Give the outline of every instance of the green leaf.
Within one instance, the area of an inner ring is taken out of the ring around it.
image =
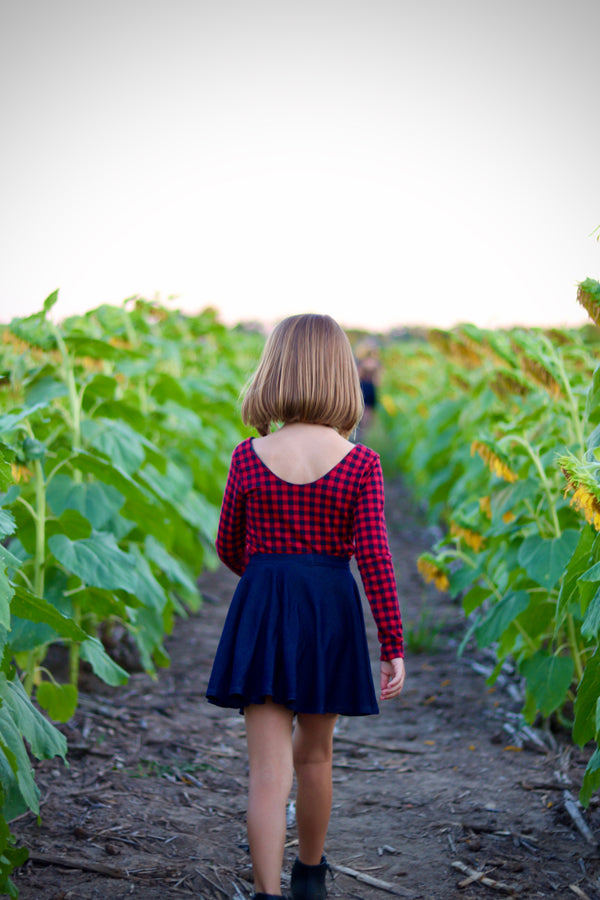
[[[587,392],[586,401],[585,414],[587,421],[590,425],[595,426],[600,421],[600,366],[596,366]]]
[[[130,475],[138,471],[145,459],[144,438],[140,435],[127,423],[121,420],[107,419],[86,419],[82,425],[82,434],[86,441],[107,456],[115,466]]]
[[[493,606],[476,630],[476,638],[479,647],[487,647],[499,639],[513,621],[529,606],[530,596],[527,591],[522,590],[507,595]]]
[[[58,295],[59,291],[57,289],[48,295],[44,301],[43,306],[43,311],[45,315],[53,308],[56,303],[58,299]]]
[[[163,545],[156,540],[152,535],[147,535],[144,544],[145,554],[164,574],[173,583],[179,584],[192,593],[198,593],[197,585],[190,573],[187,571],[183,564],[168,552]]]
[[[475,585],[462,599],[463,610],[467,617],[487,599],[491,596],[491,591],[479,585]]]
[[[581,633],[584,638],[592,640],[597,638],[600,631],[600,589],[599,587],[588,606],[581,627]]]
[[[572,529],[564,531],[559,538],[543,539],[537,535],[533,535],[526,538],[521,545],[518,556],[519,564],[524,568],[531,579],[548,590],[552,589],[563,575],[579,541],[579,532]]]
[[[2,685],[2,681],[0,676],[0,696],[3,702],[2,708],[10,709],[13,720],[18,727],[22,736],[29,744],[32,752],[37,759],[48,758],[58,755],[64,758],[67,751],[67,739],[47,721],[32,704],[21,683],[17,678]]]
[[[47,405],[56,398],[68,395],[68,389],[66,385],[51,375],[47,375],[34,382],[27,391],[25,397],[26,401],[29,406],[39,404]]]
[[[38,403],[22,408],[20,412],[10,413],[0,416],[0,433],[12,432],[19,423],[33,415],[38,410],[45,407],[47,403]]]
[[[0,508],[0,540],[14,533],[16,527],[16,523],[13,514],[8,510]]]
[[[593,582],[600,583],[600,562],[597,562],[592,566],[588,568],[579,575],[579,580],[586,582]]]
[[[589,741],[593,739],[596,733],[596,710],[598,699],[600,695],[600,648],[597,648],[592,657],[587,661],[583,675],[577,689],[577,693],[574,706],[574,712],[573,739],[578,745],[583,746]]]
[[[589,761],[585,771],[582,785],[579,797],[580,802],[584,807],[588,806],[592,795],[600,786],[600,750],[596,749]]]
[[[134,520],[145,532],[154,534],[159,540],[164,538],[165,528],[165,520],[164,507],[158,497],[149,489],[141,486],[128,475],[101,458],[82,451],[70,457],[72,463],[82,473],[92,475],[105,484],[117,489],[126,500],[126,505],[124,512],[128,519]]]
[[[36,698],[38,703],[48,714],[52,720],[60,722],[67,722],[73,715],[77,707],[78,695],[77,689],[74,685],[68,684],[58,684],[48,681],[44,681],[38,687],[36,693]]]
[[[476,585],[481,575],[484,565],[483,556],[474,568],[469,565],[465,565],[451,573],[449,581],[449,593],[452,598],[459,596],[463,591]],[[216,521],[212,524],[215,529],[218,527],[218,512],[217,514]],[[216,529],[213,536],[216,538]]]
[[[71,541],[66,535],[59,534],[49,538],[48,545],[58,561],[69,571],[81,579],[85,584],[109,590],[123,589],[134,594],[137,582],[132,558],[121,550],[112,535],[101,532],[93,532],[92,537],[75,541]]]
[[[0,544],[0,625],[10,630],[10,602],[14,594],[14,588],[10,581],[9,573],[7,569],[14,569],[19,568],[21,564],[20,560],[11,553],[7,548]]]
[[[54,513],[59,516],[67,509],[74,509],[83,515],[97,530],[101,530],[122,507],[125,501],[123,494],[112,486],[98,481],[84,483],[75,481],[68,476],[60,473],[50,481],[47,490],[47,501]]]
[[[535,709],[548,717],[553,711],[561,707],[564,702],[573,678],[574,668],[574,661],[569,657],[548,655],[542,651],[538,652],[521,663],[520,670],[527,680],[527,692],[535,705]]]
[[[590,525],[585,525],[582,530],[575,550],[565,570],[564,576],[559,593],[557,608],[557,618],[560,622],[573,601],[577,600],[577,584],[582,574],[589,569],[596,533]]]
[[[38,759],[60,755],[64,760],[67,750],[66,739],[32,704],[18,679],[10,681],[0,672],[0,782],[4,790],[4,800],[0,814],[9,821],[29,808],[39,814],[39,791],[36,785],[24,740],[30,745],[31,751]]]
[[[48,539],[57,534],[62,534],[66,536],[71,540],[77,540],[90,537],[92,533],[92,525],[77,509],[66,509],[57,520],[50,520],[46,526],[46,538]]]
[[[0,458],[0,491],[6,491],[12,484],[14,480],[12,470],[11,462],[5,458],[5,453]]]
[[[125,685],[129,679],[128,673],[109,656],[101,642],[96,638],[91,637],[80,645],[80,655],[82,659],[90,663],[95,674],[105,682],[113,686]]]
[[[48,601],[35,595],[20,585],[14,585],[14,598],[11,603],[11,610],[13,614],[33,622],[43,623],[50,626],[59,636],[75,641],[82,641],[88,638],[88,634],[72,620],[64,616]]]

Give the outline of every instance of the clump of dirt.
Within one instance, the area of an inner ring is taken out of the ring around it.
[[[468,645],[461,659],[456,656],[464,625],[459,604],[423,585],[415,567],[418,554],[430,546],[432,537],[403,485],[387,484],[387,516],[407,635],[407,682],[401,699],[382,706],[380,717],[340,718],[335,739],[334,806],[326,850],[334,877],[329,880],[330,898],[382,899],[389,895],[427,900],[469,900],[504,895],[600,900],[598,837],[600,809],[596,799],[582,817],[590,832],[586,839],[569,810],[571,796],[576,798],[589,753],[570,746],[566,735],[526,727],[520,715],[520,683],[509,670],[489,689],[484,678],[494,661]],[[76,716],[63,729],[69,740],[69,768],[54,760],[34,764],[42,794],[41,822],[29,813],[11,824],[19,842],[31,849],[30,860],[14,876],[22,900],[100,900],[137,897],[149,900],[184,897],[243,900],[252,894],[251,871],[244,824],[247,777],[243,716],[211,706],[203,699],[212,660],[236,578],[223,568],[199,579],[205,602],[200,614],[178,622],[167,646],[173,663],[154,680],[143,673],[133,674],[127,687],[115,690],[86,675]],[[286,856],[287,877],[296,854],[296,834],[291,805]],[[366,606],[369,640],[375,667],[378,655],[375,627]]]

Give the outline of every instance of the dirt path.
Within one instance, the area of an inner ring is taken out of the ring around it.
[[[517,683],[508,679],[489,691],[477,667],[493,664],[469,647],[460,661],[455,652],[463,632],[458,605],[422,585],[414,560],[431,541],[401,485],[388,485],[388,521],[409,641],[407,686],[400,701],[385,706],[378,718],[340,719],[336,740],[334,810],[326,850],[336,878],[330,881],[330,897],[386,900],[386,896],[448,900],[505,896],[600,899],[600,865],[597,845],[586,842],[565,810],[563,776],[576,797],[587,758],[557,735],[519,729]],[[201,587],[207,600],[199,616],[178,623],[168,645],[173,664],[154,681],[143,674],[134,675],[126,688],[115,691],[90,680],[76,716],[64,729],[70,744],[70,769],[51,761],[36,765],[43,799],[41,825],[29,813],[12,825],[18,839],[32,850],[32,859],[15,876],[22,900],[119,900],[123,898],[248,898],[252,890],[244,821],[246,774],[243,717],[211,706],[203,700],[208,671],[236,577],[221,569],[202,578]],[[594,835],[600,838],[600,806],[595,802],[584,816]],[[286,853],[287,873],[295,856],[295,827],[291,823]],[[378,659],[374,624],[366,613],[373,660]],[[474,880],[456,864],[483,874],[492,884]],[[366,877],[383,882],[387,887],[358,880]]]

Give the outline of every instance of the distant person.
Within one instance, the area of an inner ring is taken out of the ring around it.
[[[383,477],[378,454],[347,439],[360,420],[363,404],[356,366],[346,334],[329,315],[299,315],[282,320],[268,339],[258,367],[245,392],[241,410],[244,423],[257,429],[260,437],[246,439],[234,449],[221,512],[216,547],[221,560],[241,577],[228,612],[207,689],[207,700],[222,707],[239,708],[245,715],[249,765],[247,824],[256,900],[281,897],[281,873],[286,832],[286,807],[295,769],[297,781],[296,814],[299,850],[290,875],[292,900],[323,900],[327,895],[324,847],[331,813],[333,733],[337,716],[378,714],[360,597],[349,563],[354,552],[381,643],[380,701],[399,696],[405,677],[400,609],[384,517]]]
[[[372,424],[378,401],[377,393],[379,381],[381,365],[377,343],[372,339],[367,339],[358,345],[355,351],[361,389],[364,401],[364,413],[360,425],[360,434],[366,434]]]

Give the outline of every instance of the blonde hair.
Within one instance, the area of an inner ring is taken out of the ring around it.
[[[363,414],[364,406],[359,378],[350,343],[343,329],[329,315],[304,314],[288,317],[279,323],[268,338],[257,369],[244,390],[241,412],[243,423],[254,427],[262,437],[270,432],[272,424],[302,422],[332,426],[343,436],[348,437],[358,424]]]

